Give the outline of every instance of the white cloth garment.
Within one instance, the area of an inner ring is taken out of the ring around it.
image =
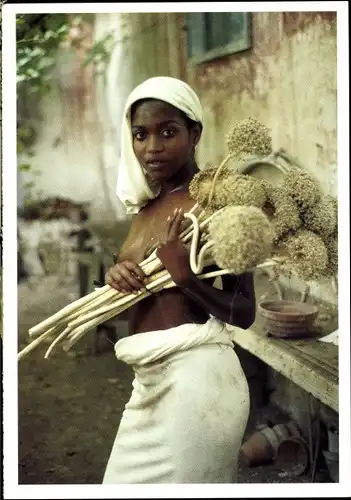
[[[232,333],[218,320],[211,318],[205,325],[186,324],[163,331],[146,332],[121,339],[115,345],[116,358],[132,365],[135,373],[132,395],[125,408],[104,475],[103,484],[162,484],[205,483],[236,483],[238,457],[249,414],[249,396],[248,385],[231,340]]]
[[[133,151],[133,143],[130,118],[130,109],[133,103],[144,98],[152,98],[161,100],[170,104],[181,110],[192,120],[202,123],[203,119],[203,113],[201,105],[197,95],[191,87],[183,81],[170,77],[160,77],[162,76],[148,79],[134,89],[129,96],[125,106],[122,120],[121,141],[121,155],[117,175],[117,185],[116,192],[117,196],[124,205],[126,209],[126,214],[133,214],[138,213],[143,206],[150,200],[155,198],[159,192],[157,187],[152,188],[148,184],[143,171]]]

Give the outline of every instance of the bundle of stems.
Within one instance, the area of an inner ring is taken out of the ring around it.
[[[29,338],[36,338],[18,354],[18,361],[32,351],[45,340],[57,335],[47,350],[44,357],[49,358],[58,344],[62,343],[63,349],[67,351],[88,332],[100,324],[116,316],[153,293],[157,293],[163,289],[176,286],[167,270],[163,266],[154,249],[150,256],[140,263],[140,267],[149,279],[144,289],[134,293],[121,293],[107,285],[81,298],[65,307],[52,316],[33,327],[29,331]],[[188,228],[184,230],[180,236],[180,240],[189,247],[191,270],[201,279],[230,274],[230,270],[224,269],[210,273],[201,274],[204,267],[214,262],[210,252],[215,242],[207,241],[205,230],[211,219],[226,208],[224,207],[206,218],[206,210],[197,203],[184,216],[192,221]],[[214,177],[208,199],[208,205],[210,204],[214,191],[215,184],[219,174],[231,157],[227,156],[219,166]],[[277,266],[280,262],[279,258],[272,257],[257,267]],[[200,212],[197,218],[195,212]]]

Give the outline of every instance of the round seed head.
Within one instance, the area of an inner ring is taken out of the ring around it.
[[[189,193],[191,198],[197,201],[201,207],[205,207],[207,206],[210,193],[214,177],[216,174],[218,167],[208,166],[194,175],[189,185]],[[223,178],[227,178],[230,174],[227,168],[223,168],[220,172],[218,176],[216,181],[216,185],[221,182]],[[215,203],[213,208],[217,208]]]
[[[328,256],[328,262],[327,267],[325,271],[325,276],[331,277],[332,276],[336,276],[338,273],[338,240],[337,236],[331,235],[328,237],[324,238],[324,242],[327,250]]]
[[[327,267],[328,261],[328,256],[327,249],[321,237],[314,233],[303,228],[300,228],[295,234],[287,236],[282,244],[288,255],[288,259],[285,265],[285,267],[294,271],[298,276],[306,281],[317,280],[322,277]]]
[[[268,196],[268,202],[274,210],[270,218],[270,219],[274,227],[274,240],[275,244],[279,242],[280,239],[290,231],[295,231],[300,227],[302,223],[297,205],[294,201],[293,198],[285,193],[280,188],[272,187],[271,185]]]
[[[235,173],[231,168],[224,168],[217,177],[211,201],[208,205],[209,196],[211,191],[214,176],[216,173],[216,168],[212,167],[196,173],[189,185],[189,190],[190,196],[198,202],[201,206],[210,210],[215,211],[229,205],[252,205],[261,208],[266,201],[266,196],[263,188],[259,180],[247,175]]]
[[[212,253],[214,260],[219,267],[223,269],[229,269],[234,274],[238,275],[252,270],[271,255],[273,233],[271,225],[268,219],[263,212],[259,208],[252,206],[230,206],[218,214],[210,221],[208,229],[210,240],[214,242]]]
[[[302,216],[305,227],[310,230],[322,236],[327,237],[333,233],[337,226],[337,213],[335,203],[332,197],[326,195],[321,197],[319,201],[316,204],[305,209]]]
[[[301,214],[308,208],[312,207],[320,200],[322,193],[321,187],[319,182],[313,175],[306,171],[297,167],[292,167],[284,177],[282,185],[282,189],[287,194],[293,198],[298,205]]]
[[[218,186],[218,205],[224,206],[227,205],[252,206],[262,208],[266,201],[266,197],[265,192],[259,180],[251,176],[242,174],[236,174],[234,173],[226,179],[224,178]]]
[[[270,136],[270,132],[268,128],[262,124],[255,118],[250,117],[240,121],[235,124],[226,136],[226,143],[227,143],[230,155],[240,161],[248,157],[264,157],[272,152],[272,140]]]

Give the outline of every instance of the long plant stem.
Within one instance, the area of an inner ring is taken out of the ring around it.
[[[62,326],[61,324],[58,325],[49,329],[41,335],[41,336],[34,340],[23,349],[17,354],[17,358],[18,362],[20,360],[31,352],[41,344],[47,338],[61,330]]]
[[[69,333],[70,332],[70,328],[68,327],[61,332],[51,344],[47,350],[44,356],[45,359],[48,359],[50,356],[56,345],[62,341]]]
[[[219,175],[228,162],[230,158],[230,155],[227,155],[221,163],[217,169],[213,179],[212,182],[210,192],[208,197],[207,206],[207,208],[210,204],[212,200],[214,193],[216,182],[219,176]]]
[[[59,321],[64,319],[69,320],[71,315],[76,313],[81,307],[86,306],[89,308],[91,306],[95,307],[95,300],[100,298],[103,302],[108,298],[119,293],[108,285],[107,285],[81,298],[66,306],[50,317],[30,329],[29,330],[29,337],[35,337],[46,331],[49,328],[54,325]],[[146,275],[150,275],[156,270],[162,268],[162,263],[157,259],[156,254],[154,254],[140,264]]]
[[[64,344],[63,349],[67,351],[83,336],[88,332],[100,324],[108,320],[127,309],[141,300],[151,295],[153,292],[145,292],[138,296],[133,296],[128,304],[124,304],[123,306],[118,305],[113,309],[104,313],[99,315],[98,317],[94,318],[80,326],[76,327],[74,331],[71,332],[70,339]],[[155,280],[155,285],[158,280],[158,286],[153,288],[159,289],[163,288],[163,284],[170,280],[169,276],[165,275],[163,279]]]
[[[88,314],[84,314],[73,321],[68,326],[72,328],[75,328],[96,317],[104,313],[106,313],[117,308],[127,306],[128,309],[136,300],[141,300],[149,295],[148,290],[153,290],[164,283],[170,276],[167,270],[163,270],[155,275],[152,282],[147,286],[145,290],[140,291],[137,295],[131,293],[119,298],[112,303],[101,308],[90,312]]]

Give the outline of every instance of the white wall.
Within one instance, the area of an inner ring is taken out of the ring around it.
[[[91,216],[94,221],[114,220],[125,217],[123,208],[115,195],[117,166],[119,150],[118,143],[119,113],[116,113],[115,124],[111,124],[111,114],[107,111],[112,108],[106,97],[106,87],[102,77],[94,78],[91,66],[83,70],[80,66],[83,54],[78,53],[73,56],[62,51],[58,60],[52,91],[43,101],[41,107],[42,118],[38,131],[38,137],[34,148],[36,155],[30,159],[23,154],[21,161],[30,163],[35,169],[40,171],[40,175],[35,176],[36,190],[41,192],[41,197],[54,196],[66,197],[76,202],[86,202],[91,204]],[[95,30],[91,35],[93,39],[98,39],[118,21],[118,14],[97,14]],[[118,78],[114,77],[115,90],[113,104],[118,108],[124,94],[119,89]],[[27,180],[33,180],[32,174],[21,173],[18,185],[20,205],[23,189],[21,185]]]

